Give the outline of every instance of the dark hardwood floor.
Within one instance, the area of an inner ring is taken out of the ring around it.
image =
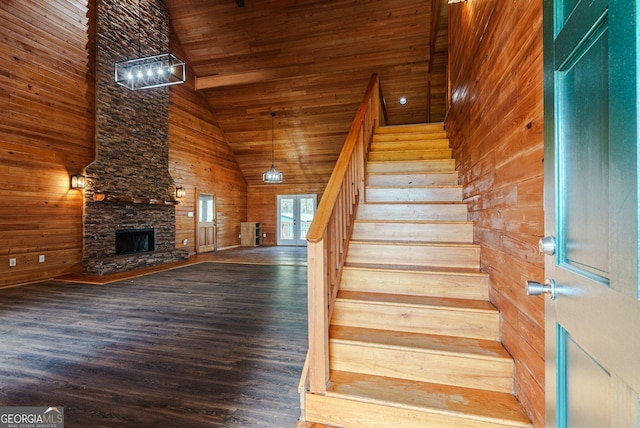
[[[280,246],[265,246],[263,247],[238,247],[220,251],[204,253],[192,256],[187,260],[169,264],[102,276],[79,274],[68,275],[60,279],[72,282],[77,282],[97,284],[104,284],[167,270],[204,262],[221,262],[251,264],[282,265],[307,266],[307,254],[306,247]]]
[[[0,290],[0,406],[64,406],[66,427],[293,427],[300,414],[297,386],[307,350],[306,267],[303,262],[282,265],[245,263],[238,259],[233,262],[202,262],[100,285],[56,280]],[[266,258],[264,249],[253,254]]]

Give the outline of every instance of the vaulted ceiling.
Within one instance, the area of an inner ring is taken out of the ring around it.
[[[285,173],[285,182],[292,183],[327,182],[371,74],[379,72],[386,101],[390,124],[413,123],[444,119],[445,110],[447,47],[447,0],[426,0],[411,2],[404,0],[245,0],[243,8],[234,0],[165,0],[173,27],[196,78],[196,88],[205,95],[227,138],[249,185],[261,185],[261,175],[271,164],[271,111],[275,112],[275,165]],[[398,103],[400,95],[409,101],[403,106]]]

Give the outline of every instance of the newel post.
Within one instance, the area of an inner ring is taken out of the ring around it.
[[[322,240],[316,242],[308,242],[307,256],[308,260],[308,313],[309,335],[309,377],[310,393],[326,394],[329,377],[329,341],[328,332],[329,328],[328,310],[327,267],[325,243],[326,231]]]

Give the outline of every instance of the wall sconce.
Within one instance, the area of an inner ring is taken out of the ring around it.
[[[181,186],[176,188],[176,198],[182,198],[186,196],[186,190],[182,187]]]
[[[85,176],[80,174],[75,174],[70,177],[71,181],[71,186],[70,184],[71,189],[84,189],[85,187]]]

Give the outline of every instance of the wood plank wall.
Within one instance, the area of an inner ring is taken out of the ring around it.
[[[86,0],[39,0],[27,2],[3,2],[0,6],[0,182],[0,286],[52,277],[78,269],[82,258],[82,191],[68,189],[70,174],[79,173],[94,158],[94,104],[93,53],[87,46],[93,46],[91,11]],[[17,266],[9,268],[9,258],[16,258]],[[40,254],[45,256],[45,262],[37,261]]]
[[[335,163],[372,73],[379,73],[387,102],[390,124],[425,122],[427,118],[428,82],[431,81],[433,119],[443,121],[445,109],[446,70],[439,44],[432,53],[430,41],[432,1],[407,2],[402,0],[332,0],[328,1],[292,0],[249,1],[240,9],[232,1],[165,0],[181,42],[198,75],[198,81],[226,134],[249,186],[262,185],[261,175],[269,166],[271,154],[271,111],[276,112],[275,139],[275,164],[284,171],[286,183],[326,183]],[[402,94],[410,101],[404,107],[397,102]]]
[[[475,241],[481,244],[482,266],[490,275],[490,299],[502,312],[501,336],[505,346],[516,360],[515,391],[537,428],[544,426],[544,305],[543,298],[526,296],[524,280],[544,281],[544,261],[537,249],[537,243],[543,233],[543,93],[542,42],[542,1],[510,2],[508,7],[500,0],[472,1],[449,5],[449,23],[452,104],[446,123],[464,188],[464,198],[471,203],[469,217],[476,222]]]
[[[196,252],[195,239],[196,218],[189,215],[190,212],[197,216],[196,201],[198,193],[209,193],[215,195],[217,228],[217,248],[226,248],[240,245],[240,223],[247,219],[247,184],[215,115],[212,112],[203,93],[195,91],[194,84],[195,80],[190,66],[187,64],[187,84],[171,86],[169,105],[169,170],[177,185],[185,188],[187,194],[176,208],[176,248],[185,248],[192,254]],[[182,59],[186,57],[173,33],[170,42],[170,50]],[[187,244],[183,243],[186,238]]]
[[[290,195],[313,194],[317,195],[317,203],[319,203],[327,183],[312,183],[304,185],[298,184],[287,184],[283,180],[283,183],[249,187],[247,199],[248,211],[247,221],[262,223],[262,232],[267,235],[263,239],[263,245],[277,245],[277,195]]]
[[[93,0],[35,0],[30,2],[3,2],[0,6],[0,160],[0,195],[3,201],[0,205],[0,287],[80,272],[82,256],[83,200],[81,191],[69,189],[69,175],[81,172],[94,158],[94,45],[95,26]],[[169,118],[170,148],[170,171],[177,184],[187,188],[187,195],[176,209],[176,246],[193,252],[195,219],[187,214],[195,211],[194,191],[195,187],[217,194],[220,247],[239,245],[240,222],[246,221],[246,184],[224,136],[204,97],[193,90],[193,75],[189,83],[171,89]],[[9,258],[16,258],[17,266],[9,268]],[[38,255],[45,255],[45,262],[38,263]],[[172,48],[180,49],[173,41]],[[181,245],[185,238],[189,244]]]

